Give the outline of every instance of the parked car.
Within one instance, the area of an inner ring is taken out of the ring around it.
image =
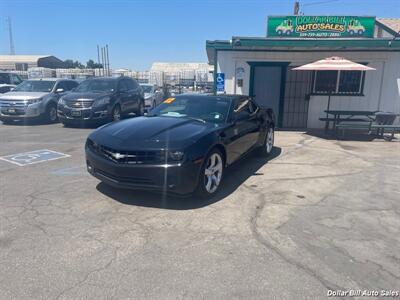
[[[149,110],[157,106],[162,100],[162,92],[158,90],[157,89],[155,85],[149,84],[140,84],[142,88],[144,93],[145,107],[145,108]]]
[[[275,117],[272,110],[260,108],[251,98],[244,96],[181,95],[167,99],[145,116],[106,125],[93,132],[88,138],[85,147],[88,172],[108,185],[123,188],[157,190],[185,194],[196,192],[201,196],[211,196],[217,192],[226,167],[257,147],[265,155],[269,155],[273,149]]]
[[[23,81],[21,77],[19,75],[9,72],[0,72],[0,94],[5,93],[10,91],[19,84]]]
[[[139,84],[134,79],[126,77],[105,77],[103,78],[92,78],[81,82],[75,90],[61,98],[58,104],[58,116],[63,124],[68,125],[86,123],[115,121],[120,120],[121,116],[134,112],[138,116],[144,115],[144,96],[143,91]]]
[[[48,79],[32,79],[24,81],[16,87],[15,87],[13,91],[0,95],[0,120],[4,123],[8,123],[14,120],[39,119],[43,119],[49,122],[57,122],[57,103],[60,97],[78,85],[78,83],[72,80],[64,79],[50,78]]]

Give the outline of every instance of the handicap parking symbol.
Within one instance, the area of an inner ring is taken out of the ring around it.
[[[38,150],[23,153],[19,153],[0,157],[0,160],[6,161],[15,164],[19,166],[24,166],[39,163],[53,160],[68,157],[70,157],[70,155],[50,150],[46,149]]]
[[[217,73],[216,80],[216,88],[217,92],[224,92],[225,90],[225,74],[223,73]]]

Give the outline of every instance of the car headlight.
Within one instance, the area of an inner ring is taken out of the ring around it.
[[[27,104],[32,104],[37,103],[43,100],[43,98],[39,98],[35,99],[31,99],[27,100]]]
[[[107,105],[110,103],[110,98],[108,97],[104,97],[99,99],[98,99],[94,101],[93,106],[94,107],[98,107],[102,106]]]
[[[182,151],[169,151],[169,158],[175,161],[179,161],[182,160],[184,156],[184,152]]]

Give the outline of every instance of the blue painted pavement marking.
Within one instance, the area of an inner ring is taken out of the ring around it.
[[[59,159],[61,158],[70,157],[70,155],[50,150],[46,149],[41,150],[37,150],[28,152],[9,155],[1,157],[0,156],[0,160],[6,161],[15,164],[19,166],[24,166],[44,162]]]

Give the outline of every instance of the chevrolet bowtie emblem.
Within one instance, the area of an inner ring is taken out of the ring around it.
[[[125,158],[125,155],[118,153],[113,153],[112,156],[116,159],[118,160],[119,159]]]

